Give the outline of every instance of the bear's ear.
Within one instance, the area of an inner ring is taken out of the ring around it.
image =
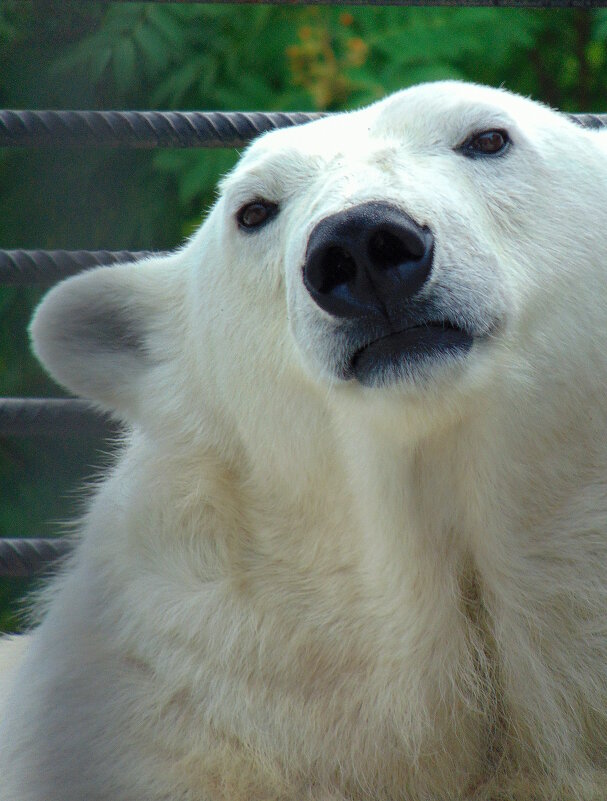
[[[53,378],[71,392],[94,401],[104,409],[131,420],[136,408],[143,377],[155,363],[148,344],[150,330],[158,327],[164,287],[153,287],[158,283],[164,262],[171,259],[155,258],[141,262],[96,268],[68,279],[51,290],[42,301],[33,318],[30,329],[34,352]]]

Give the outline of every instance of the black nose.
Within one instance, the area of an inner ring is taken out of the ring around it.
[[[389,310],[402,307],[402,303],[417,293],[428,279],[432,267],[433,253],[433,236],[427,228],[421,226],[395,206],[382,202],[367,202],[321,220],[316,226],[309,237],[303,274],[305,285],[316,303],[327,312],[338,317],[392,316]]]

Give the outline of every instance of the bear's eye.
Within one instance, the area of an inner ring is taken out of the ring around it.
[[[476,133],[470,137],[460,146],[459,150],[465,155],[473,157],[480,156],[490,156],[503,154],[510,144],[510,139],[507,132],[504,130],[495,129],[497,130],[489,130]]]
[[[236,217],[239,227],[248,230],[259,228],[275,215],[278,210],[277,204],[263,199],[258,199],[241,207],[237,213]]]

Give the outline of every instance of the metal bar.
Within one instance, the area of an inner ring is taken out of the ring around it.
[[[243,145],[263,132],[305,123],[326,116],[324,113],[240,112],[113,111],[0,110],[0,147],[83,147],[94,146],[140,148],[234,147]],[[586,127],[606,127],[607,114],[578,114],[568,116]]]
[[[601,113],[602,114],[579,113],[577,114],[568,114],[567,116],[582,127],[592,129],[597,129],[607,127],[607,114]]]
[[[22,285],[43,284],[47,285],[91,267],[138,260],[154,255],[164,255],[147,251],[77,251],[55,250],[50,251],[38,250],[0,250],[0,285]]]
[[[325,115],[320,113],[244,112],[108,111],[4,110],[0,110],[0,147],[46,147],[53,146],[86,147],[91,146],[144,148],[229,147],[241,146],[265,131],[301,124]]]
[[[9,437],[36,436],[75,436],[85,434],[89,435],[108,436],[117,431],[117,426],[112,424],[107,417],[97,412],[91,404],[86,401],[73,399],[4,398],[0,400],[0,436]]]
[[[71,548],[71,542],[66,538],[51,539],[35,538],[28,539],[0,538],[0,577],[23,577],[32,576],[42,571],[67,554]]]

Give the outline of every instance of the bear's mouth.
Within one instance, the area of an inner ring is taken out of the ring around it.
[[[457,356],[469,350],[473,344],[474,338],[470,332],[444,320],[413,325],[398,332],[391,332],[372,341],[359,348],[350,359],[349,370],[350,376],[365,385],[374,385],[386,382],[389,377],[409,373],[422,362],[432,359]]]

